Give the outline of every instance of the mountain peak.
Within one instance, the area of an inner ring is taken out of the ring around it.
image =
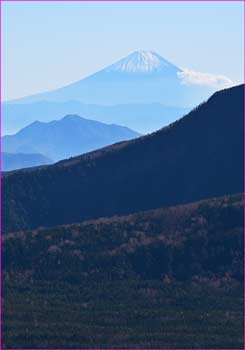
[[[176,71],[180,70],[178,68],[170,63],[157,53],[153,51],[140,50],[134,52],[113,64],[104,70],[107,72],[113,72],[136,73],[148,73],[161,72],[168,69],[173,69],[173,67]]]
[[[65,121],[70,121],[68,122],[72,121],[70,122],[75,121],[81,121],[85,119],[79,116],[80,115],[73,114],[69,114],[67,115],[66,115],[60,120]]]

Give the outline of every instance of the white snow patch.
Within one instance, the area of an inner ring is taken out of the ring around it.
[[[162,70],[172,66],[173,68],[173,65],[167,61],[162,57],[156,53],[152,51],[136,51],[112,65],[107,68],[105,72],[116,72],[139,73],[149,73],[162,71]]]

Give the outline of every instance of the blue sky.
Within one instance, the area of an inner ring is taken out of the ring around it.
[[[133,51],[140,49],[150,49],[156,51],[165,58],[180,67],[202,72],[227,76],[235,83],[243,82],[243,2],[234,2],[229,2],[124,2],[48,2],[2,2],[2,15],[3,99],[10,99],[48,90],[62,86],[86,76],[112,63]]]

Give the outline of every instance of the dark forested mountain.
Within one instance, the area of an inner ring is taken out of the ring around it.
[[[82,118],[76,115],[68,115],[59,121],[55,120],[47,123],[36,121],[18,132],[17,134],[5,136],[2,139],[2,148],[4,152],[25,153],[40,153],[56,161],[85,153],[120,141],[129,140],[139,136],[138,133],[125,127],[114,125],[109,125],[99,122]]]
[[[123,142],[91,153],[39,169],[28,171],[19,171],[5,176],[3,180],[3,227],[5,231],[13,231],[45,226],[77,222],[102,216],[121,215],[138,211],[177,204],[190,202],[204,198],[234,193],[243,192],[243,100],[244,86],[242,85],[215,93],[209,100],[178,121],[150,135],[127,142]]]
[[[33,167],[43,165],[52,164],[53,162],[52,160],[46,157],[41,154],[36,153],[32,154],[16,153],[8,153],[2,152],[1,157],[2,155],[2,171],[9,171],[18,169],[25,168]]]
[[[195,348],[210,349],[243,349],[243,195],[233,195],[175,207],[154,210],[123,217],[104,218],[84,223],[55,227],[26,232],[9,233],[3,237],[2,253],[3,281],[3,340],[4,348],[11,349],[57,348],[61,349],[90,348],[146,349],[150,348],[187,349]]]
[[[222,277],[229,276],[242,282],[243,274],[242,264],[243,250],[243,194],[236,194],[174,207],[158,209],[151,211],[141,212],[123,217],[103,218],[82,223],[55,227],[26,232],[9,233],[3,237],[3,270],[11,272],[24,271],[28,266],[32,266],[29,277],[38,280],[79,281],[86,278],[90,280],[104,278],[115,279],[126,278],[160,279],[167,275],[171,278],[177,280],[190,280],[193,276],[200,277]]]

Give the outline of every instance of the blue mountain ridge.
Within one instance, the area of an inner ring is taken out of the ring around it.
[[[120,141],[130,140],[141,135],[140,134],[128,128],[112,124],[108,125],[97,121],[90,120],[74,115],[68,115],[60,120],[55,120],[46,123],[44,122],[36,121],[24,128],[14,135],[9,135],[2,137],[2,148],[3,152],[14,153],[40,153],[49,158],[56,161],[85,153]]]

